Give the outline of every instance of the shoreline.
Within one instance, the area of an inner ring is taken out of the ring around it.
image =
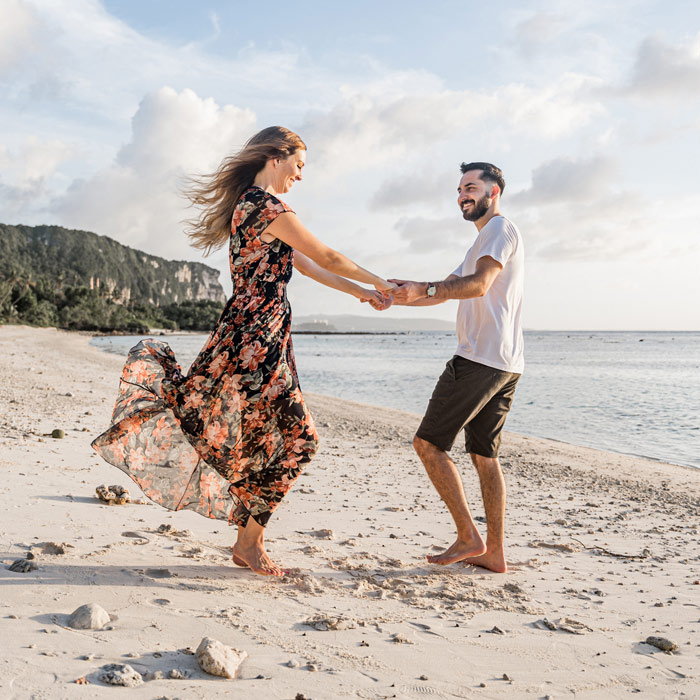
[[[674,461],[667,458],[627,451],[623,449],[618,449],[607,445],[601,448],[582,438],[580,442],[575,439],[561,438],[520,431],[508,431],[508,422],[506,422],[506,431],[523,437],[538,438],[583,448],[603,450],[614,454],[645,459],[655,462],[671,464],[684,468],[700,470],[700,464],[696,465],[679,459]],[[293,335],[320,335],[324,336],[333,335],[411,335],[407,332],[322,332],[312,331],[297,332],[293,331]],[[176,331],[167,333],[166,335],[180,335],[185,336],[200,335],[206,337],[207,333],[191,332],[180,332]],[[392,407],[372,403],[362,402],[376,410],[386,410]],[[109,353],[121,357],[126,355],[106,347],[99,347],[100,351]],[[352,399],[326,394],[326,395],[343,401]],[[112,337],[112,335],[89,334],[93,337]],[[143,337],[138,335],[126,334],[123,337]],[[569,333],[565,331],[557,331],[557,333]],[[443,333],[439,331],[435,333]]]
[[[0,695],[17,698],[106,697],[116,692],[98,679],[102,665],[127,662],[148,680],[128,693],[136,700],[179,696],[201,700],[260,697],[289,700],[299,693],[313,700],[438,697],[531,699],[575,695],[590,698],[626,697],[641,692],[655,700],[700,696],[698,600],[700,589],[700,477],[695,469],[506,432],[501,455],[508,489],[507,549],[510,571],[503,576],[460,564],[440,568],[426,563],[425,555],[442,549],[454,539],[453,525],[410,445],[420,415],[305,393],[320,433],[322,448],[274,515],[266,536],[272,556],[292,572],[280,580],[263,579],[231,564],[232,529],[187,511],[171,512],[146,502],[132,482],[92,452],[89,441],[108,425],[123,359],[89,345],[89,337],[53,330],[0,326],[0,458],[6,507],[0,513],[3,553],[0,629],[8,647],[0,666]],[[248,653],[236,680],[219,680],[202,672],[190,652],[206,635]],[[68,614],[89,601],[100,604],[114,617],[107,629],[74,631],[64,625]],[[485,532],[478,483],[463,448],[453,450],[478,527]],[[96,485],[118,483],[128,488],[135,502],[107,507],[95,498]],[[39,568],[27,573],[10,572],[7,566],[32,551]],[[644,642],[650,636],[667,637],[679,647],[670,655]],[[56,427],[65,431],[63,440],[48,437]],[[90,690],[74,685],[84,677]]]

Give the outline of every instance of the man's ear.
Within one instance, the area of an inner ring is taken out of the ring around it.
[[[492,187],[491,193],[490,197],[493,198],[497,195],[501,195],[500,188],[498,185],[494,183]]]

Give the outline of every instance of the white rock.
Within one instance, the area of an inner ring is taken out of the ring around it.
[[[103,666],[98,677],[100,681],[108,684],[127,687],[135,687],[143,684],[143,676],[129,665],[117,664],[111,664]]]
[[[101,629],[110,622],[111,618],[107,611],[99,605],[94,603],[89,603],[78,608],[68,617],[67,625],[75,629]]]
[[[248,656],[247,652],[231,648],[212,638],[204,637],[200,643],[195,653],[198,662],[202,670],[212,675],[228,678],[234,678],[239,667],[243,660]]]

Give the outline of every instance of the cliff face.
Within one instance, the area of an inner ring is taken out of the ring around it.
[[[0,279],[22,278],[31,281],[42,279],[50,280],[58,288],[73,286],[106,289],[114,300],[122,303],[141,302],[158,306],[185,301],[209,300],[224,303],[225,295],[219,280],[219,271],[198,262],[171,261],[127,247],[107,237],[84,231],[71,230],[56,226],[12,226],[0,224]]]

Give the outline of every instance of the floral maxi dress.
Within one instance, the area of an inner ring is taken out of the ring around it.
[[[268,244],[260,239],[264,229],[280,214],[291,211],[287,205],[255,185],[242,194],[234,210],[229,255],[233,292],[205,345],[185,377],[168,344],[147,338],[130,350],[122,375],[111,427],[91,443],[100,456],[129,475],[152,500],[172,510],[189,509],[245,527],[250,515],[263,527],[317,449],[318,436],[299,387],[291,340],[291,311],[285,290],[292,273],[293,249],[277,238]]]

